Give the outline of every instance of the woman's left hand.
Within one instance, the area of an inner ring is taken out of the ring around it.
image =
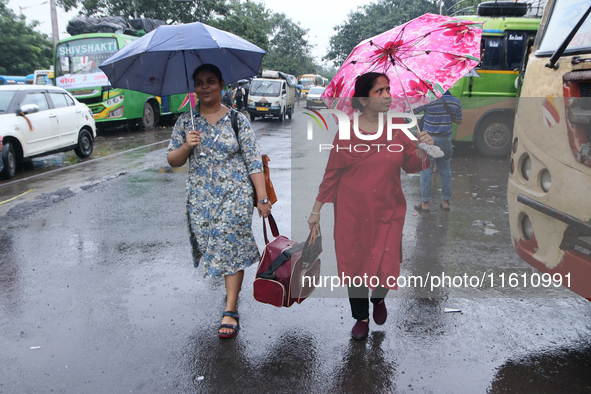
[[[257,203],[257,209],[259,213],[259,217],[268,217],[271,212],[272,206],[271,202],[267,202],[266,204]]]
[[[431,136],[425,131],[421,131],[419,135],[418,142],[421,143],[425,143],[428,145],[433,145],[434,143],[434,142]]]

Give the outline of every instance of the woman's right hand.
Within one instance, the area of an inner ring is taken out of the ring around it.
[[[200,131],[199,131],[192,130],[187,133],[186,140],[185,144],[186,144],[189,150],[191,150],[198,145],[201,144]]]
[[[311,213],[308,219],[309,229],[311,230],[312,234],[312,239],[315,239],[316,235],[320,232],[320,215]]]

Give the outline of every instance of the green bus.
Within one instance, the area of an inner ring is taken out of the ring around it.
[[[98,67],[107,59],[124,46],[139,37],[116,33],[90,33],[77,35],[60,40],[56,46],[55,55],[55,85],[66,89],[78,100],[86,104],[92,111],[98,128],[103,128],[114,123],[124,123],[139,124],[140,128],[146,130],[152,129],[159,121],[162,116],[176,114],[189,110],[189,94],[160,97],[126,89],[112,88],[107,77]]]
[[[458,16],[457,18],[483,23],[483,29],[481,45],[481,63],[467,75],[450,88],[450,93],[461,100],[463,112],[463,120],[461,125],[454,125],[452,140],[472,142],[479,153],[491,157],[504,157],[510,153],[511,141],[520,73],[524,67],[540,23],[540,19],[530,17],[484,16]]]

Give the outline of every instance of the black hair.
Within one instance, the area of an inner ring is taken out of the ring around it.
[[[220,69],[216,66],[212,64],[202,64],[196,68],[192,76],[193,81],[195,81],[196,76],[201,72],[203,71],[207,71],[212,73],[216,76],[218,80],[220,85],[222,86],[222,79],[223,81],[222,75]]]
[[[359,100],[360,97],[369,97],[369,93],[374,86],[377,79],[382,76],[386,78],[388,82],[390,81],[387,75],[382,73],[372,72],[368,72],[358,77],[355,83],[355,92],[351,104],[353,108],[358,110],[363,111],[364,107]]]

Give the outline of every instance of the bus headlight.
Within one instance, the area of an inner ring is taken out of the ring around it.
[[[122,116],[123,112],[123,106],[122,106],[110,112],[109,113],[108,117],[111,118],[118,117]]]
[[[522,232],[527,241],[532,239],[534,235],[533,226],[531,222],[531,221],[527,215],[524,215],[524,216],[521,221]]]
[[[123,95],[121,95],[109,99],[106,101],[106,105],[109,107],[117,104],[123,101]]]
[[[545,169],[542,173],[540,178],[541,184],[541,186],[544,191],[544,192],[548,192],[551,186],[551,176],[548,170]]]
[[[522,161],[521,170],[522,176],[527,180],[529,180],[531,175],[531,170],[532,164],[531,160],[529,156],[526,156]]]

